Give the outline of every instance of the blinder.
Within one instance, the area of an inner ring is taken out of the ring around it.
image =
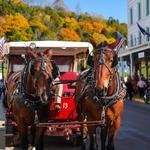
[[[33,77],[35,73],[34,72],[34,62],[33,61],[29,62],[31,63],[30,66],[31,64],[30,68],[30,72]]]
[[[29,67],[30,65],[29,70],[29,71],[32,76],[36,75],[35,74],[34,66],[36,61],[41,61],[41,69],[40,67],[41,70],[39,71],[43,72],[47,72],[46,66],[44,60],[41,59],[37,60],[39,59],[35,60],[31,60],[30,63]]]
[[[99,63],[100,65],[105,64],[105,52],[104,54],[105,49],[101,49],[96,49],[95,53],[100,53]],[[111,68],[112,66],[112,68],[116,66],[118,63],[118,56],[115,52],[114,54],[113,51],[110,49],[106,49],[107,50],[112,51],[113,54],[113,60]]]
[[[104,54],[105,53],[101,53],[99,61],[99,64],[104,64],[105,62],[105,58],[103,57],[105,57]]]
[[[115,53],[113,57],[112,68],[116,66],[118,63],[118,55],[116,54]]]

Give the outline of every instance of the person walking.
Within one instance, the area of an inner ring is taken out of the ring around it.
[[[0,98],[1,100],[4,90],[4,80],[2,78],[0,81]]]
[[[146,87],[146,84],[144,80],[142,80],[144,79],[140,77],[139,82],[138,80],[137,85],[139,93],[140,98],[143,98],[144,96],[144,91]]]
[[[126,99],[130,98],[128,99],[132,101],[134,91],[133,86],[131,80],[131,78],[129,76],[126,83],[125,82],[126,88]]]

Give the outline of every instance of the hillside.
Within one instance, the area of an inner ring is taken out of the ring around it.
[[[117,31],[121,32],[126,38],[127,34],[127,25],[123,23],[119,23],[119,21],[111,17],[107,20],[99,17],[88,14],[80,14],[78,15],[74,12],[69,11],[63,8],[53,8],[49,6],[42,7],[38,6],[33,6],[19,0],[0,0],[0,37],[4,35],[7,39],[7,41],[38,40],[55,40],[78,41],[92,41],[96,43],[100,43],[100,42],[105,40],[110,43],[114,41],[113,34],[116,30]]]

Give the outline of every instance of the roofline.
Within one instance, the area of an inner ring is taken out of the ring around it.
[[[17,55],[21,53],[25,53],[25,48],[30,46],[29,45],[32,43],[35,43],[36,45],[36,49],[38,50],[42,50],[47,49],[49,48],[53,50],[57,53],[58,53],[57,51],[59,51],[60,55],[62,53],[62,56],[64,52],[65,52],[69,53],[65,55],[75,55],[79,53],[84,52],[88,50],[89,50],[89,54],[93,49],[93,47],[91,43],[87,42],[81,42],[65,41],[20,41],[18,42],[13,42],[5,43],[4,48],[5,48],[5,52],[7,53],[4,54],[12,54],[10,55],[14,54]],[[63,51],[61,52],[60,49],[61,50]],[[18,51],[19,50],[21,51]]]
[[[131,54],[141,52],[146,50],[150,48],[149,44],[150,44],[150,43],[145,43],[144,44],[134,47],[128,49],[128,50],[121,52],[120,52],[118,56],[121,57],[127,56]]]
[[[33,42],[37,45],[36,46],[40,48],[40,47],[44,47],[42,48],[47,47],[60,47],[64,49],[68,47],[78,47],[76,48],[81,47],[93,47],[91,43],[87,42],[81,42],[65,41],[21,41],[19,42],[13,42],[5,43],[9,45],[9,47],[27,47],[31,44],[29,43],[33,43]]]

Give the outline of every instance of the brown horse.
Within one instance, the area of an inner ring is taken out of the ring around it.
[[[105,47],[99,48],[95,50],[94,55],[94,67],[86,72],[82,73],[79,77],[79,82],[77,83],[76,90],[76,97],[78,117],[79,120],[90,121],[97,121],[101,120],[102,121],[101,132],[100,137],[101,135],[101,149],[104,150],[114,150],[114,141],[116,137],[118,131],[120,127],[121,118],[121,114],[123,110],[124,104],[125,89],[122,85],[119,78],[116,68],[117,60],[117,52],[113,49],[113,45],[108,45],[108,43]],[[83,137],[83,141],[82,150],[86,149],[86,145],[87,133],[89,134],[90,140],[90,150],[98,150],[98,144],[96,138],[96,127],[100,125],[93,126],[89,126],[85,124],[82,130]],[[108,139],[107,142],[107,147],[106,144],[106,139]]]
[[[47,122],[49,117],[49,101],[48,101],[50,93],[51,88],[50,90],[52,79],[52,67],[51,60],[52,54],[50,50],[47,50],[42,53],[38,53],[34,52],[30,49],[28,49],[27,52],[27,57],[28,59],[22,72],[16,72],[11,74],[8,78],[6,86],[6,101],[13,114],[14,118],[15,122],[16,120],[18,130],[20,135],[22,148],[23,150],[27,150],[29,145],[28,138],[28,127],[31,126],[33,130],[32,131],[32,144],[35,145],[36,150],[43,150],[43,139],[45,128],[35,127],[36,125],[36,121],[43,122]],[[34,137],[35,139],[35,144],[34,141]]]

